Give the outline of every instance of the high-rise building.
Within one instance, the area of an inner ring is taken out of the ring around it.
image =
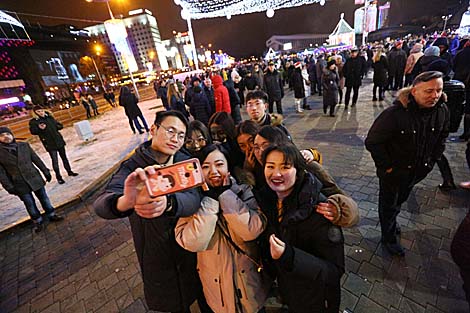
[[[165,53],[162,49],[163,46],[156,18],[152,14],[152,12],[146,9],[129,10],[129,16],[123,18],[127,32],[127,40],[136,61],[139,72],[140,71],[168,69],[168,64]],[[103,23],[98,25],[90,26],[85,29],[90,32],[90,36],[99,38],[97,39],[111,48],[116,58],[121,73],[128,73],[126,62],[110,41]]]

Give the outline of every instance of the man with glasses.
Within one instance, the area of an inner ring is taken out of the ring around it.
[[[142,274],[146,301],[149,309],[161,312],[189,312],[189,307],[203,293],[196,270],[196,255],[183,249],[176,243],[174,233],[174,226],[180,216],[189,216],[196,212],[200,205],[200,197],[198,189],[191,189],[173,194],[152,198],[143,186],[149,175],[155,174],[155,165],[166,166],[188,159],[189,156],[179,151],[185,141],[188,123],[185,117],[179,111],[163,111],[157,113],[155,121],[150,130],[152,138],[138,147],[130,158],[122,163],[118,171],[112,178],[105,190],[94,203],[95,212],[104,219],[112,219],[129,217],[134,243]]]
[[[251,120],[257,123],[260,127],[262,126],[269,125],[278,127],[281,130],[291,139],[291,135],[287,129],[282,123],[282,116],[278,114],[274,115],[271,115],[266,112],[268,101],[268,95],[264,92],[259,90],[255,90],[248,93],[246,97],[246,110]]]

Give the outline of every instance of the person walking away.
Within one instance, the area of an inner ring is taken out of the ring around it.
[[[294,71],[292,75],[292,80],[291,78],[293,89],[294,89],[295,107],[297,113],[302,113],[303,111],[302,107],[303,101],[304,96],[305,98],[304,79],[302,75],[302,63],[299,61],[294,64]]]
[[[201,86],[194,86],[193,91],[193,95],[191,99],[190,108],[190,112],[194,119],[199,121],[203,123],[207,127],[210,116],[213,114],[208,100],[205,94],[202,90]]]
[[[221,76],[219,75],[215,75],[210,79],[212,79],[212,83],[214,87],[215,112],[226,112],[230,114],[231,112],[230,98],[229,95],[227,88],[223,85],[223,80]]]
[[[339,80],[338,89],[339,99],[338,104],[341,104],[343,99],[343,93],[345,82],[345,80],[343,70],[344,65],[343,58],[342,56],[338,54],[339,55],[334,56],[336,65],[336,70],[338,74]]]
[[[229,98],[231,111],[232,120],[233,118],[235,125],[238,125],[241,121],[242,120],[240,110],[240,99],[237,92],[234,87],[234,83],[230,75],[227,80],[222,83],[226,87],[229,94]]]
[[[388,80],[389,89],[395,91],[401,89],[403,86],[403,79],[405,68],[407,61],[407,57],[406,53],[402,48],[402,42],[397,41],[388,54],[387,58],[389,65],[389,75]]]
[[[263,76],[264,76],[263,72],[260,68],[260,65],[256,63],[253,68],[253,77],[255,78],[257,86],[257,88],[263,90],[264,88],[264,80]]]
[[[302,108],[305,110],[311,110],[310,106],[308,104],[308,98],[311,94],[311,87],[308,74],[307,65],[305,64],[302,65],[302,70],[301,72],[303,80],[305,97],[303,98],[302,103]]]
[[[43,228],[43,219],[34,199],[33,192],[40,202],[44,210],[49,221],[56,222],[63,220],[63,217],[56,214],[44,187],[45,183],[38,169],[42,172],[48,183],[52,178],[49,170],[27,142],[16,142],[15,138],[11,130],[7,127],[0,127],[0,182],[3,187],[8,193],[19,197],[24,204],[27,211],[34,225],[34,232],[40,232]]]
[[[91,94],[86,94],[86,96],[87,100],[91,107],[93,111],[94,116],[96,116],[100,114],[98,111],[98,107],[96,102]]]
[[[316,72],[317,80],[318,96],[322,96],[322,83],[320,78],[321,78],[323,73],[323,69],[327,66],[327,63],[325,59],[323,54],[320,54],[317,59],[316,64]]]
[[[75,176],[79,175],[71,170],[71,166],[66,154],[65,146],[66,144],[59,130],[63,129],[63,125],[53,117],[51,113],[38,106],[33,106],[33,117],[29,122],[29,128],[31,135],[38,135],[44,147],[51,157],[52,162],[52,166],[59,184],[64,184],[65,182],[60,172],[58,161],[58,154],[62,160],[63,165],[67,172],[68,176]]]
[[[86,111],[87,119],[91,118],[91,114],[90,105],[87,100],[85,96],[83,94],[79,93],[78,92],[79,96],[79,101],[85,109]]]
[[[126,85],[121,88],[119,99],[119,105],[124,107],[126,116],[128,117],[130,127],[135,135],[136,128],[140,135],[144,133],[138,119],[139,119],[146,131],[149,132],[149,128],[145,119],[138,105],[138,98]]]
[[[329,115],[334,118],[335,114],[335,107],[338,102],[338,90],[339,78],[336,69],[336,62],[334,58],[331,58],[327,63],[327,67],[323,70],[323,74],[321,79],[323,84],[323,111],[326,115],[329,107]]]
[[[470,40],[464,44],[463,49],[459,51],[455,57],[453,66],[454,74],[454,79],[461,81],[465,84],[465,96],[464,119],[464,128],[463,133],[458,137],[462,140],[466,140],[470,139]]]
[[[376,166],[379,180],[379,217],[382,235],[382,245],[393,255],[403,256],[405,252],[397,237],[400,233],[400,229],[397,223],[397,217],[400,212],[401,204],[406,201],[414,186],[426,177],[445,150],[445,141],[449,132],[449,113],[443,93],[443,83],[442,72],[424,72],[416,77],[411,88],[401,90],[396,100],[392,106],[384,110],[375,120],[368,133],[365,143],[366,148],[371,154]]]
[[[345,107],[347,108],[349,104],[351,92],[352,90],[353,92],[352,106],[355,106],[357,102],[359,94],[359,89],[362,84],[361,76],[364,71],[365,66],[365,59],[359,56],[357,47],[353,47],[351,50],[351,58],[347,59],[343,68],[343,72],[345,79],[346,92],[345,97]]]
[[[170,110],[170,107],[167,95],[168,91],[167,88],[167,84],[165,80],[162,80],[158,89],[157,94],[157,98],[161,99],[163,106],[167,111]]]
[[[373,81],[374,84],[373,89],[373,97],[372,101],[378,101],[376,100],[382,101],[384,100],[385,88],[387,86],[388,80],[387,74],[388,72],[388,62],[382,46],[377,46],[374,55],[372,59],[372,66],[374,70]],[[377,88],[379,93],[379,97],[377,100]]]
[[[404,74],[405,72],[405,87],[410,86],[413,80],[414,80],[413,69],[415,65],[422,56],[424,55],[423,50],[423,45],[420,43],[415,43],[410,51],[410,54],[407,59],[407,63],[406,64]]]
[[[311,95],[315,95],[316,94],[317,86],[317,81],[316,68],[315,59],[311,56],[308,63],[308,67],[307,69],[309,77],[310,84],[311,90]]]
[[[284,95],[282,85],[281,78],[278,72],[275,67],[274,61],[269,61],[267,70],[264,76],[264,91],[268,94],[269,108],[268,106],[269,113],[273,113],[274,105],[274,101],[276,104],[276,109],[278,114],[283,114],[282,105],[282,99]]]

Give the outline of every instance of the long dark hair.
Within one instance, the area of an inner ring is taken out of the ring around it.
[[[211,143],[213,144],[209,144],[202,148],[200,152],[197,157],[199,160],[201,164],[205,161],[209,154],[216,150],[220,151],[223,154],[227,161],[227,165],[230,170],[231,166],[231,161],[230,154],[226,148],[221,144],[217,144]]]
[[[207,145],[212,144],[212,140],[208,129],[201,121],[197,120],[194,120],[189,123],[188,130],[186,134],[188,139],[189,138],[191,137],[193,132],[195,131],[199,131],[206,140]]]
[[[238,124],[236,128],[236,135],[237,139],[240,135],[246,134],[250,135],[254,138],[258,133],[260,129],[259,125],[255,122],[251,120],[245,120]]]
[[[258,135],[268,140],[271,145],[282,145],[286,143],[291,143],[289,139],[286,134],[277,127],[268,125],[261,127],[258,133]]]

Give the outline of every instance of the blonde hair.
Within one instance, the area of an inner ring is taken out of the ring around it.
[[[380,61],[381,57],[383,54],[383,49],[380,45],[379,48],[378,46],[373,57],[373,62],[375,63]]]
[[[170,83],[168,86],[167,97],[169,102],[170,100],[171,102],[171,98],[174,94],[178,99],[181,99],[181,95],[177,87],[176,83]]]

